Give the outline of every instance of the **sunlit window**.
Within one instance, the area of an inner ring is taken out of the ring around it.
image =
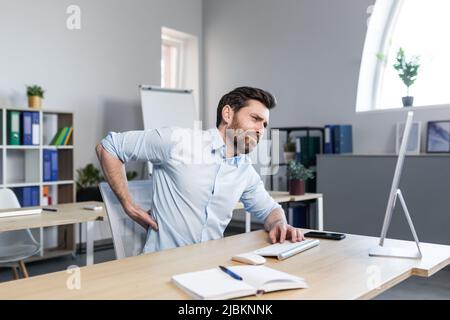
[[[166,88],[180,88],[181,85],[182,67],[183,41],[163,34],[162,36],[161,69],[161,87]]]
[[[397,108],[402,107],[402,97],[407,96],[407,88],[400,78],[393,66],[400,48],[404,49],[407,59],[418,56],[420,65],[415,83],[410,87],[409,95],[414,97],[414,106],[426,106],[450,104],[450,42],[448,38],[450,27],[450,20],[448,16],[450,9],[450,0],[412,0],[394,1],[378,0],[376,5],[374,14],[371,19],[362,62],[357,105],[358,111]]]

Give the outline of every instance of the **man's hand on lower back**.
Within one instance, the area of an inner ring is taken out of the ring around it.
[[[150,226],[153,230],[158,231],[158,227],[157,223],[152,217],[150,213],[151,212],[147,212],[138,206],[134,204],[125,207],[125,210],[128,215],[145,229],[146,229],[147,231]]]

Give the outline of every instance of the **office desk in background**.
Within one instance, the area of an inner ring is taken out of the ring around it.
[[[317,200],[317,226],[316,226],[319,231],[323,231],[323,195],[314,193],[307,193],[304,195],[299,196],[289,195],[289,192],[269,191],[270,196],[279,204],[286,204],[289,211],[290,203],[307,201],[312,200]],[[245,232],[251,232],[251,216],[249,212],[245,212]],[[243,203],[238,203],[235,208],[235,210],[244,209]],[[289,218],[288,221],[292,225],[292,222],[288,212],[286,212]]]
[[[103,203],[99,202],[82,202],[76,203],[55,205],[49,206],[57,209],[57,212],[44,211],[40,214],[0,218],[0,232],[46,227],[74,224],[79,223],[84,224],[86,237],[86,264],[89,265],[93,264],[94,240],[93,229],[95,221],[103,221],[106,217],[106,213],[104,209],[95,211],[82,209],[86,205],[94,204],[103,206]]]
[[[253,251],[269,244],[267,232],[255,231],[204,243],[84,267],[80,269],[81,279],[79,290],[67,288],[67,282],[73,275],[64,271],[0,284],[0,299],[186,299],[190,297],[171,282],[171,277],[177,274],[215,268],[221,265],[229,266],[240,264],[230,260],[234,254]],[[322,240],[320,245],[283,261],[268,258],[266,266],[305,278],[310,287],[308,289],[290,290],[268,293],[258,297],[252,296],[245,299],[370,299],[408,278],[412,276],[428,277],[439,271],[450,263],[450,246],[422,243],[423,260],[369,257],[368,249],[378,244],[379,238],[354,235],[348,235],[342,241]],[[386,246],[414,246],[413,242],[387,239]]]
[[[0,218],[0,232],[55,226],[73,224],[78,223],[83,224],[86,236],[86,264],[90,265],[94,263],[94,237],[93,230],[95,221],[103,221],[108,218],[105,209],[94,211],[82,209],[85,205],[96,204],[104,206],[102,202],[82,202],[78,203],[64,204],[50,206],[59,210],[57,212],[43,211],[43,214],[3,218]],[[312,200],[316,199],[318,202],[318,227],[321,231],[323,227],[323,215],[322,194],[307,194],[300,196],[292,196],[287,192],[269,192],[275,201],[281,204],[292,202]],[[246,212],[246,232],[250,232],[251,219],[250,214]],[[234,209],[243,209],[243,205],[239,202]]]

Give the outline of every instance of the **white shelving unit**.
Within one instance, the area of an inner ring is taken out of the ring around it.
[[[66,126],[73,126],[73,113],[62,111],[29,109],[21,108],[0,108],[0,188],[39,187],[39,203],[44,206],[43,197],[44,188],[48,187],[52,200],[52,204],[75,202],[74,157],[74,131],[71,136],[67,146],[57,146],[44,144],[44,115],[53,115],[57,122],[53,124],[57,131]],[[75,225],[41,228],[32,231],[38,240],[40,238],[41,248],[40,254],[27,261],[38,260],[70,254],[75,254],[76,247],[75,236]],[[32,146],[8,145],[8,136],[7,115],[8,111],[26,111],[39,113],[39,145]],[[43,153],[45,149],[58,150],[58,181],[44,182],[43,177]]]

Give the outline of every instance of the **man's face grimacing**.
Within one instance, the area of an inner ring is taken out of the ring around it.
[[[264,104],[256,100],[248,100],[245,107],[241,108],[238,112],[232,112],[232,119],[231,124],[227,126],[226,135],[228,140],[233,143],[235,155],[244,154],[248,154],[253,151],[263,136],[269,120],[270,111]]]

